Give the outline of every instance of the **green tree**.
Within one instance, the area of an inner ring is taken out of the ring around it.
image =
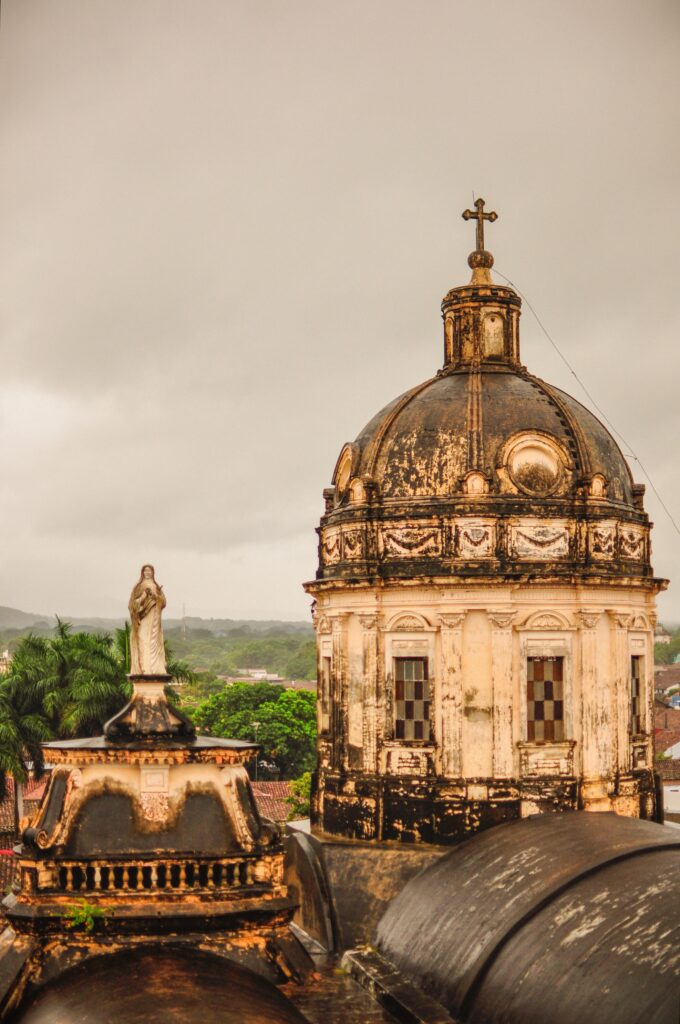
[[[292,820],[309,817],[311,807],[311,790],[312,772],[305,772],[300,778],[293,780],[290,785],[290,795],[285,799],[290,808],[288,815],[288,820]]]
[[[246,740],[256,740],[261,744],[264,756],[275,761],[284,776],[296,778],[315,765],[316,699],[314,694],[306,691],[282,690],[280,686],[262,682],[253,684],[237,683],[227,686],[222,693],[216,694],[204,701],[191,713],[198,728],[215,736]]]
[[[17,646],[4,683],[8,697],[18,707],[28,707],[32,713],[41,715],[47,722],[52,735],[85,735],[100,731],[103,724],[129,697],[129,688],[123,668],[116,654],[111,636],[107,634],[73,632],[69,624],[58,619],[52,638],[28,635]]]
[[[0,687],[0,801],[6,797],[9,777],[13,777],[13,817],[14,833],[18,836],[19,822],[19,786],[27,781],[29,773],[29,763],[32,762],[34,777],[39,778],[43,773],[44,763],[41,743],[51,736],[49,724],[43,715],[32,707],[30,695],[15,691],[5,678]]]

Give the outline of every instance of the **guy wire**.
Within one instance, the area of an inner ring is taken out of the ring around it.
[[[511,286],[519,294],[530,310],[543,333],[555,350],[579,385],[591,404],[611,430],[628,450],[627,457],[635,461],[646,478],[659,503],[668,517],[676,532],[680,535],[680,527],[661,496],[646,468],[629,443],[617,429],[599,405],[560,349],[544,325],[528,298],[512,281],[494,266],[493,271]]]

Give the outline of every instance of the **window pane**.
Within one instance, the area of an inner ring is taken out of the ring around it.
[[[430,740],[429,713],[429,684],[427,680],[427,658],[395,658],[395,738],[407,741]]]
[[[564,713],[563,692],[563,657],[536,657],[527,659],[527,740],[538,742],[555,742],[564,740],[563,717]]]

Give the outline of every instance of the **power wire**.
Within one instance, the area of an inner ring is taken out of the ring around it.
[[[525,294],[506,276],[494,266],[494,271],[518,293],[532,313],[541,330],[581,388],[591,404],[611,430],[628,450],[627,457],[635,461],[646,478],[652,490],[678,535],[680,535],[680,527],[661,496],[647,470],[641,460],[635,453],[631,445],[610,420],[596,401],[593,396],[560,349],[550,334]]]

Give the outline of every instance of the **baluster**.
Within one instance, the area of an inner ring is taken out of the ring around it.
[[[122,873],[122,883],[121,887],[123,890],[127,890],[129,886],[129,870],[128,866],[123,866]]]
[[[137,871],[136,890],[140,892],[143,888],[143,867],[141,864],[137,864]]]
[[[180,888],[187,888],[187,868],[188,866],[186,862],[181,862],[179,866],[179,878]]]
[[[156,863],[151,864],[151,876],[150,880],[151,886],[154,889],[158,887],[158,867]]]
[[[97,862],[95,862],[94,868],[94,872],[93,889],[97,890],[101,889],[101,865]]]
[[[66,891],[73,891],[73,865],[66,865]]]
[[[164,886],[166,890],[171,888],[171,880],[172,864],[169,862],[165,862],[165,886]]]

